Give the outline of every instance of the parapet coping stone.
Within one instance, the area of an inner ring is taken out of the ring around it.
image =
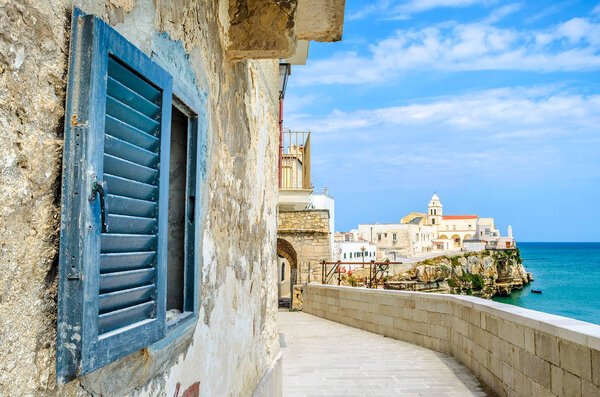
[[[410,298],[417,298],[429,300],[451,302],[496,316],[563,339],[571,342],[583,345],[596,350],[600,350],[600,325],[548,313],[533,310],[471,296],[416,292],[411,291],[378,290],[359,287],[336,286],[315,284],[308,284],[308,288],[317,288],[348,291],[376,295],[395,295]]]

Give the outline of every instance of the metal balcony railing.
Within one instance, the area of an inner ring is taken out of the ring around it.
[[[312,189],[311,178],[310,149],[310,132],[283,131],[282,134],[282,145],[283,149],[281,161],[281,172],[280,189],[294,190],[307,189]]]

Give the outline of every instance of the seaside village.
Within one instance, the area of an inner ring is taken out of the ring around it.
[[[334,42],[343,39],[345,0],[4,0],[0,2],[0,342],[0,396],[167,396],[171,397],[348,395],[370,388],[360,395],[545,396],[600,395],[600,331],[589,324],[476,298],[522,286],[525,278],[510,228],[502,237],[492,218],[448,213],[437,195],[395,224],[362,224],[347,233],[335,233],[335,201],[327,189],[315,193],[311,178],[311,132],[287,131],[284,116],[286,87],[295,70],[308,63],[311,41]],[[339,285],[342,272],[371,261],[377,274],[385,265],[439,256],[442,262],[424,266],[417,279],[397,282],[445,290],[446,294],[384,290],[369,282],[361,288]],[[508,262],[521,266],[518,272],[498,270]]]

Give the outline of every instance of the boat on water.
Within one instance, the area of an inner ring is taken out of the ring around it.
[[[531,293],[533,293],[542,294],[542,290],[532,289],[531,288]]]

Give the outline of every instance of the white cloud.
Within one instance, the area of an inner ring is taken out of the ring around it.
[[[402,1],[384,0],[380,0],[373,4],[369,4],[365,6],[358,11],[349,15],[347,19],[352,20],[361,19],[375,14],[390,19],[408,19],[414,14],[432,10],[438,8],[459,8],[482,4],[488,4],[496,2],[489,0],[406,0]]]
[[[336,110],[323,117],[292,114],[285,120],[292,129],[312,129],[313,156],[324,179],[331,178],[332,171],[348,185],[361,178],[369,178],[369,184],[387,186],[401,180],[403,185],[413,183],[418,184],[425,180],[442,185],[472,184],[474,180],[505,182],[513,184],[552,181],[553,175],[562,174],[600,176],[600,163],[594,160],[599,149],[598,130],[600,123],[600,95],[582,95],[570,92],[559,85],[549,86],[487,90],[454,96],[434,97],[413,104],[345,112]]]
[[[595,15],[600,14],[600,2],[592,11],[591,13]]]
[[[548,29],[534,31],[523,31],[507,28],[499,28],[487,23],[440,25],[417,30],[413,29],[396,31],[391,37],[384,39],[369,47],[369,55],[360,55],[355,52],[344,52],[335,54],[330,58],[312,61],[308,66],[297,70],[296,83],[300,85],[323,84],[350,84],[381,83],[393,78],[403,71],[416,70],[470,71],[477,70],[526,70],[543,72],[562,71],[587,71],[600,69],[600,24],[585,18],[575,18]]]
[[[433,98],[410,105],[358,110],[353,112],[346,112],[335,110],[324,118],[312,118],[306,115],[291,114],[285,121],[291,128],[307,129],[336,138],[342,134],[346,136],[354,130],[357,136],[368,130],[387,128],[428,132],[435,131],[452,131],[469,136],[485,132],[486,136],[501,139],[508,137],[519,138],[538,138],[542,136],[583,133],[584,134],[597,134],[597,127],[600,123],[600,95],[585,96],[571,93],[561,93],[560,87],[547,86],[531,88],[507,88],[481,91],[455,96]]]
[[[284,110],[286,114],[289,113],[297,113],[300,109],[304,108],[308,105],[313,104],[318,101],[322,101],[324,99],[322,96],[315,93],[302,96],[297,96],[290,93],[285,95],[285,106]]]
[[[487,23],[495,23],[503,19],[507,16],[520,10],[522,6],[520,3],[511,3],[493,10],[487,18],[482,22]]]

